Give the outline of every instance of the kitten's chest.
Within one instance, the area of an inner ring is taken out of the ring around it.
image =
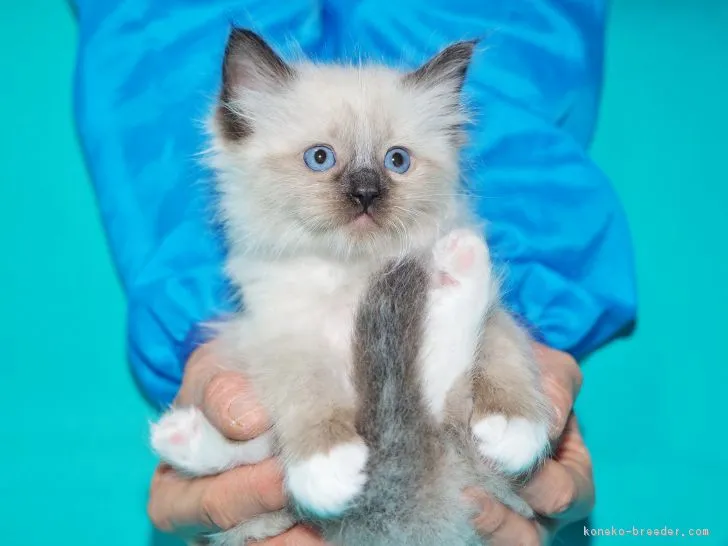
[[[247,315],[254,321],[281,332],[296,334],[306,333],[319,338],[336,349],[349,350],[356,308],[365,288],[369,273],[364,268],[331,263],[321,259],[308,258],[272,264],[257,264],[247,269],[246,278],[240,281]]]

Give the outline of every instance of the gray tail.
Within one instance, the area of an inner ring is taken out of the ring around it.
[[[436,435],[431,418],[424,402],[418,364],[430,277],[424,263],[414,258],[407,258],[390,264],[373,279],[358,309],[354,338],[355,387],[359,396],[358,431],[382,462],[393,459],[407,461],[410,456],[421,460],[423,453],[432,449]],[[393,488],[391,473],[387,474],[388,488]],[[402,486],[413,482],[406,480]]]
[[[357,429],[369,448],[368,480],[363,492],[345,518],[340,532],[349,539],[342,543],[360,545],[422,543],[410,541],[411,529],[422,529],[419,501],[433,476],[442,471],[444,449],[436,426],[425,403],[418,364],[426,314],[430,275],[424,261],[411,257],[391,263],[373,278],[358,310],[354,336],[354,383],[359,399],[357,421]]]
[[[463,458],[475,452],[469,430],[452,434],[435,421],[425,400],[419,363],[431,276],[427,263],[414,256],[390,263],[373,277],[357,311],[354,335],[354,384],[358,397],[357,430],[369,448],[366,486],[343,516],[322,523],[327,539],[341,545],[366,546],[469,546],[482,544],[470,521],[475,512],[462,501],[462,489],[466,483],[475,483]],[[506,486],[494,478],[488,491],[503,490]]]

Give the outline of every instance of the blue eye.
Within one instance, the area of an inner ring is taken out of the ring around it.
[[[385,154],[384,164],[387,169],[399,174],[403,174],[409,170],[411,162],[409,152],[401,147],[393,147]]]
[[[328,170],[334,166],[336,162],[334,150],[327,146],[319,145],[310,148],[303,153],[304,161],[311,170],[320,172]]]

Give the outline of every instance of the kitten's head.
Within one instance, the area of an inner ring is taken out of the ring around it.
[[[256,246],[275,251],[315,252],[347,257],[396,252],[431,241],[457,208],[459,173],[459,150],[465,116],[459,96],[475,42],[460,42],[449,47],[414,72],[405,73],[380,66],[317,65],[312,63],[286,64],[259,36],[247,30],[233,29],[224,55],[222,91],[213,122],[213,162],[219,173],[222,209],[234,250]]]

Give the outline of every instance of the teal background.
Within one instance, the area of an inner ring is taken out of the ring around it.
[[[636,544],[679,542],[728,545],[728,477],[726,388],[728,384],[728,136],[728,0],[614,0],[610,21],[604,102],[593,156],[614,181],[630,218],[636,247],[640,297],[639,325],[631,338],[611,344],[584,363],[585,384],[577,406],[595,462],[598,503],[589,525],[595,528],[707,528],[712,535],[701,538],[584,538],[581,525],[562,537],[561,544],[607,545],[615,541]],[[74,17],[66,4],[57,0],[0,1],[0,291],[0,542],[3,546],[90,545],[127,546],[173,543],[152,534],[145,515],[146,486],[155,462],[146,445],[147,422],[153,415],[133,384],[124,355],[125,303],[112,267],[72,123],[72,76],[75,47]]]

